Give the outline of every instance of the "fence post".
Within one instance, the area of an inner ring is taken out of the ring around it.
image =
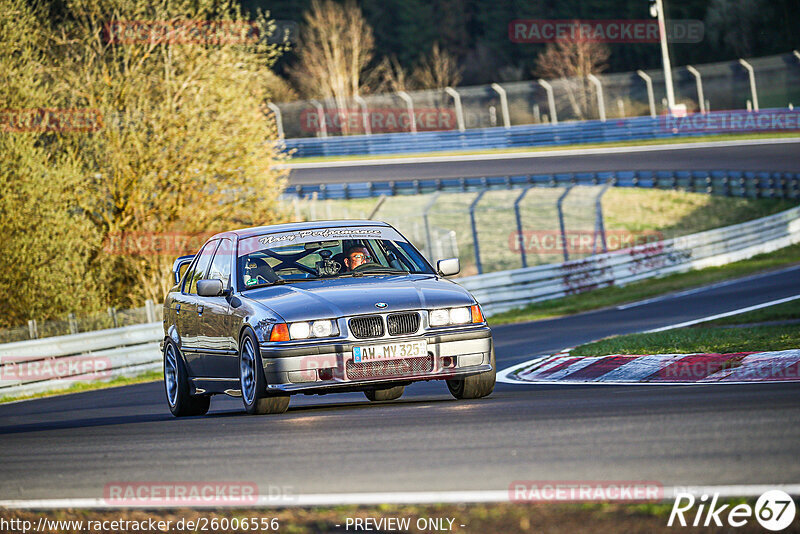
[[[603,90],[601,82],[598,77],[593,74],[589,74],[587,77],[595,86],[597,90],[597,96],[599,113],[599,117],[602,122],[606,122],[606,114],[604,102],[604,97]]]
[[[440,193],[436,192],[429,201],[423,208],[423,220],[425,232],[426,246],[426,254],[431,262],[435,261],[433,252],[431,235],[429,221],[429,212],[437,200]]]
[[[272,102],[267,102],[267,107],[274,113],[278,135],[281,140],[285,138],[282,120],[282,115],[280,110],[278,106]]]
[[[453,98],[455,106],[456,115],[459,131],[465,131],[465,124],[463,110],[460,96],[458,92],[451,87],[445,87],[444,91]]]
[[[483,274],[482,266],[480,258],[479,241],[476,222],[475,219],[475,208],[487,190],[485,189],[480,192],[470,205],[469,209],[471,226],[472,231],[476,262],[478,274]]]
[[[602,246],[602,252],[604,253],[608,252],[605,228],[604,227],[604,220],[602,208],[602,198],[612,184],[614,179],[609,179],[602,187],[595,200],[595,213],[596,217],[595,228],[595,233],[593,243],[593,253],[596,253],[597,249],[597,240],[599,234]]]
[[[327,137],[327,127],[324,109],[321,103],[318,100],[312,99],[308,101],[313,105],[314,105],[318,115],[320,128],[320,136],[324,138]]]
[[[704,93],[702,81],[702,77],[699,71],[694,67],[690,65],[687,65],[687,69],[695,78],[699,104],[700,108],[700,113],[705,114],[706,110],[704,97]]]
[[[38,327],[37,323],[35,319],[30,319],[32,320],[28,320],[29,334],[30,339],[37,339],[39,336],[38,331]]]
[[[108,306],[107,311],[112,320],[113,329],[118,327],[117,315],[115,307],[109,307]]]
[[[359,95],[354,95],[353,98],[359,105],[361,109],[362,113],[362,122],[364,127],[364,131],[365,135],[372,135],[371,128],[369,118],[369,113],[367,104],[364,98]]]
[[[156,316],[154,302],[148,298],[145,302],[146,319],[148,323],[152,323],[157,321]]]
[[[507,93],[503,87],[496,83],[491,84],[492,89],[496,91],[500,98],[502,118],[503,117],[504,128],[509,129],[510,127],[510,117],[507,97]]]
[[[75,313],[69,313],[68,316],[68,320],[70,332],[70,334],[77,334],[78,332],[77,321]]]
[[[739,64],[743,67],[748,71],[749,77],[752,100],[753,110],[757,112],[759,111],[759,105],[756,84],[754,70],[751,64],[743,59],[739,59]]]
[[[557,209],[561,235],[564,261],[569,261],[569,257],[567,245],[565,223],[563,213],[563,203],[570,192],[574,185],[570,184],[560,196],[557,202]]]
[[[396,94],[402,99],[404,100],[407,106],[407,111],[409,115],[410,119],[409,124],[410,131],[413,135],[417,133],[416,122],[414,114],[414,107],[413,102],[410,96],[407,92],[403,91],[398,91]]]
[[[521,262],[523,268],[527,268],[527,262],[525,250],[525,242],[523,234],[523,229],[520,212],[520,203],[528,192],[533,186],[527,186],[515,200],[514,205],[514,209],[518,235],[518,243],[520,248]]]
[[[637,70],[637,74],[645,81],[647,90],[648,99],[650,110],[650,114],[652,118],[656,118],[657,116],[654,97],[653,87],[652,82],[652,78],[642,70]]]
[[[552,124],[558,124],[558,122],[555,105],[553,89],[551,84],[543,79],[539,79],[538,82],[547,92],[548,103],[551,119]]]

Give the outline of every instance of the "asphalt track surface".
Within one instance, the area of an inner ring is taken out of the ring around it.
[[[360,394],[293,397],[289,412],[276,416],[245,416],[239,399],[214,398],[209,416],[175,419],[168,412],[161,383],[149,383],[0,406],[0,500],[102,497],[105,484],[135,481],[255,481],[262,495],[279,488],[292,494],[413,491],[505,490],[516,480],[622,480],[655,481],[668,485],[795,484],[800,481],[800,383],[747,385],[659,386],[579,386],[498,384],[493,395],[477,401],[452,400],[443,383],[415,384],[397,401],[372,405]],[[500,370],[539,355],[605,336],[647,330],[800,294],[800,265],[790,269],[650,302],[622,310],[614,308],[553,320],[493,328]]]
[[[634,170],[699,170],[728,169],[762,171],[800,172],[800,141],[779,140],[774,144],[759,144],[753,141],[741,141],[732,146],[696,146],[636,147],[642,151],[606,149],[600,153],[584,150],[570,151],[570,155],[539,155],[535,157],[513,157],[480,161],[464,161],[457,158],[446,162],[377,164],[366,161],[342,167],[297,168],[292,170],[289,179],[290,185],[307,184],[471,177]]]

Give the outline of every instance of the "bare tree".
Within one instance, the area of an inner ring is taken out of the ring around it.
[[[434,43],[433,47],[428,55],[421,58],[414,69],[412,76],[417,87],[424,89],[441,88],[458,85],[461,80],[461,69],[458,64],[455,56],[446,51],[441,49],[438,43]]]
[[[411,88],[412,80],[408,80],[408,75],[406,71],[395,56],[383,58],[370,73],[367,79],[367,83],[374,93],[380,93],[404,91]]]
[[[374,43],[373,32],[354,0],[347,0],[343,5],[330,0],[313,0],[311,10],[304,15],[304,26],[301,34],[302,40],[298,48],[299,63],[290,73],[301,92],[308,97],[333,97],[339,112],[346,113],[351,97],[361,94],[364,70],[372,58]],[[347,120],[342,120],[343,134],[346,129]]]
[[[589,111],[594,105],[594,89],[587,80],[587,75],[600,73],[608,67],[607,63],[610,53],[608,47],[603,44],[584,40],[572,40],[562,39],[548,45],[545,50],[538,55],[536,68],[533,73],[541,78],[552,79],[561,79],[566,92],[567,98],[574,115],[582,120],[588,117]]]

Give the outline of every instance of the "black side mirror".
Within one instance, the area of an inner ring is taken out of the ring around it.
[[[217,279],[205,279],[197,281],[197,291],[199,296],[210,297],[219,296],[223,294],[223,284],[221,280]]]

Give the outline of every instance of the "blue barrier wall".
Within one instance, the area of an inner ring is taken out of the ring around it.
[[[495,189],[514,189],[528,187],[562,187],[568,185],[597,185],[609,182],[615,187],[633,187],[681,190],[727,196],[759,198],[782,198],[800,200],[800,173],[712,170],[708,171],[627,171],[584,173],[541,174],[445,179],[298,185],[289,187],[285,191],[285,196],[314,197],[321,199],[344,199],[432,193],[437,191],[456,192],[477,191]]]
[[[343,136],[322,138],[298,138],[285,140],[287,150],[294,150],[293,157],[308,157],[382,154],[466,150],[499,149],[519,147],[550,146],[655,139],[683,138],[725,133],[736,133],[779,129],[775,125],[764,127],[756,123],[750,127],[743,119],[748,117],[791,116],[789,121],[796,126],[798,111],[777,109],[761,111],[751,116],[746,111],[716,112],[705,115],[695,115],[687,119],[661,116],[654,118],[648,116],[631,118],[560,123],[556,125],[545,124],[513,126],[507,129],[501,127],[452,131]],[[731,117],[742,119],[734,125],[729,124]],[[702,126],[696,127],[701,120]]]

